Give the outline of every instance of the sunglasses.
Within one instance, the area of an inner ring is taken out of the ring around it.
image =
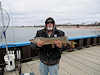
[[[52,23],[53,24],[55,23],[53,22],[47,22],[46,24]]]

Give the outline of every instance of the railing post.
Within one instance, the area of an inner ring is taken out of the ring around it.
[[[97,37],[97,45],[100,45],[100,37]]]
[[[96,46],[96,38],[93,38],[93,42],[92,45],[95,46]]]
[[[86,43],[87,41],[87,48],[91,46],[90,45],[91,39],[89,38],[88,37]]]
[[[79,39],[78,47],[79,45],[78,49],[82,49],[83,47],[83,39]]]

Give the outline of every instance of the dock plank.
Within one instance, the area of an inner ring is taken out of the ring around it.
[[[63,52],[59,66],[59,75],[100,75],[100,46],[92,46],[94,47],[84,48],[80,50],[77,50],[73,52]],[[36,74],[34,75],[40,75],[39,72],[39,67],[40,61],[38,60],[34,60],[36,61],[32,61],[25,63],[22,64],[22,73],[33,72]],[[14,71],[12,72],[5,72],[5,75],[18,75],[18,72]]]

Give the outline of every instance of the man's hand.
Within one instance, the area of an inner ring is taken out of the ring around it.
[[[37,46],[39,47],[42,47],[44,45],[44,41],[40,40],[37,42]]]
[[[57,47],[60,48],[62,47],[62,42],[59,40],[55,40],[57,41],[54,41]]]

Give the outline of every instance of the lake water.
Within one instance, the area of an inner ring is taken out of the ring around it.
[[[31,38],[32,40],[32,36],[33,38],[36,34],[36,31],[42,28],[32,27],[12,27],[14,28],[9,27],[7,31],[7,42],[22,42],[29,41]],[[63,30],[68,37],[80,36],[91,35],[100,35],[100,30],[95,28],[59,28],[57,29]],[[0,39],[0,43],[4,42],[5,41]]]

